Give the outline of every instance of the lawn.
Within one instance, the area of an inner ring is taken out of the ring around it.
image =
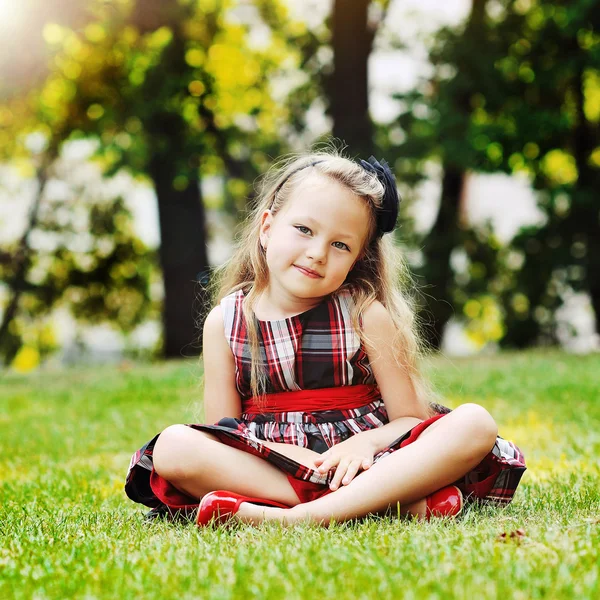
[[[28,375],[6,374],[0,377],[0,598],[261,598],[504,598],[599,598],[600,590],[600,355],[570,356],[553,350],[465,359],[435,358],[426,369],[452,408],[464,402],[479,402],[495,416],[502,436],[519,444],[529,464],[513,502],[507,509],[471,508],[459,521],[423,523],[373,519],[322,529],[305,525],[287,529],[272,525],[256,528],[241,526],[232,530],[204,529],[161,522],[143,524],[144,507],[128,500],[123,491],[124,476],[133,450],[171,423],[198,422],[201,406],[200,370],[194,361],[36,372]]]

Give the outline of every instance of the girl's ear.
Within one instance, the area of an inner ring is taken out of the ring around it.
[[[273,216],[271,210],[265,210],[261,217],[260,238],[260,242],[263,248],[266,249],[268,241],[270,234],[271,225],[273,220]]]

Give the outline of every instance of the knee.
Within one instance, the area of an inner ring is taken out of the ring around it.
[[[168,427],[162,431],[158,438],[154,447],[152,456],[154,469],[160,476],[168,480],[174,480],[183,478],[185,474],[183,469],[186,446],[189,442],[189,438],[190,428],[185,425],[180,424],[176,424]]]
[[[465,438],[471,444],[483,453],[489,452],[494,446],[498,432],[498,428],[496,422],[487,410],[482,406],[472,403],[468,403],[458,407],[454,412],[461,415],[461,421],[466,429]]]

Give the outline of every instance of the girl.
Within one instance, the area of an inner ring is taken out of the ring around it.
[[[203,334],[205,421],[216,425],[172,425],[132,456],[125,489],[130,498],[153,508],[149,515],[192,520],[200,525],[232,519],[254,524],[273,519],[288,524],[303,520],[322,524],[392,511],[423,518],[454,515],[461,511],[464,499],[509,503],[526,466],[518,447],[498,437],[496,424],[484,408],[469,403],[452,411],[431,401],[436,397],[418,370],[420,345],[410,298],[400,285],[408,279],[406,267],[389,235],[395,226],[399,203],[394,177],[384,160],[352,161],[334,152],[317,152],[292,160],[266,177],[257,205],[247,222],[235,254],[220,271],[217,302],[205,321]]]

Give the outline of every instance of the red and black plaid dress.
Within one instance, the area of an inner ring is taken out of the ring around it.
[[[282,442],[305,447],[320,453],[355,434],[385,425],[388,419],[368,358],[351,323],[352,296],[346,289],[330,296],[317,306],[301,314],[289,318],[269,321],[258,321],[261,359],[268,375],[267,394],[281,399],[280,393],[339,388],[342,392],[345,386],[356,386],[349,391],[363,393],[364,404],[355,402],[352,408],[340,410],[302,410],[257,413],[247,410],[252,396],[250,388],[250,348],[241,306],[245,294],[240,290],[225,297],[221,302],[225,335],[235,359],[236,386],[242,401],[243,413],[241,419],[223,418],[216,425],[189,424],[192,428],[210,433],[224,443],[263,458],[286,473],[300,500],[305,502],[326,494],[334,473],[322,474],[263,445],[261,441]],[[457,482],[466,498],[506,504],[510,502],[525,468],[524,456],[514,444],[498,437],[494,448],[478,466]],[[200,501],[183,493],[153,471],[152,453],[158,434],[133,455],[127,475],[125,489],[130,499],[153,508],[148,517],[164,514],[191,518]],[[373,458],[375,463],[415,440],[426,427],[451,410],[434,404],[437,415],[421,423],[396,440]]]

